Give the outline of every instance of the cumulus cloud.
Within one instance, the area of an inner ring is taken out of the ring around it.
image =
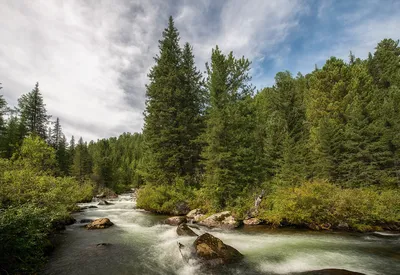
[[[297,53],[292,37],[309,30],[302,20],[306,16],[324,17],[324,13],[332,11],[332,1],[320,4],[314,12],[309,1],[298,0],[242,1],[237,0],[221,1],[204,0],[196,1],[137,1],[123,0],[119,1],[103,0],[27,1],[0,1],[0,80],[5,88],[1,90],[10,105],[15,105],[19,96],[30,91],[38,80],[50,114],[60,119],[67,136],[83,137],[87,140],[119,135],[123,132],[142,131],[145,87],[149,70],[154,63],[153,57],[158,53],[158,41],[170,15],[174,16],[183,43],[187,41],[193,45],[198,67],[202,70],[216,44],[225,52],[233,51],[238,56],[245,56],[253,61],[254,84],[259,87],[271,84],[275,70],[286,69],[290,61],[294,70],[306,70],[300,61],[315,62],[331,53],[341,55],[350,40],[352,49],[362,50],[371,48],[377,37],[390,36],[396,33],[386,27],[388,22],[393,26],[400,26],[397,17],[389,17],[380,22],[376,17],[367,22],[362,18],[343,18],[343,22],[348,21],[349,29],[342,32],[343,37],[329,47],[317,50],[309,54],[301,53],[295,61],[287,58]],[[270,69],[265,64],[272,64]]]

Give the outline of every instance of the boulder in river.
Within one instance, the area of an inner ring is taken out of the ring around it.
[[[106,201],[106,200],[102,200],[97,204],[100,205],[111,205],[114,204]]]
[[[96,206],[92,205],[87,207],[90,209],[95,208],[99,208]]]
[[[230,263],[234,263],[239,261],[244,257],[239,251],[232,247],[223,243],[221,240],[208,233],[205,233],[197,238],[193,244],[194,250],[195,255],[200,259],[202,263],[213,266]]]
[[[246,225],[252,226],[255,225],[260,225],[263,221],[257,218],[248,218],[250,219],[243,220],[243,223]]]
[[[87,230],[88,229],[90,230],[93,229],[104,229],[109,227],[113,225],[113,223],[107,218],[99,218],[101,219],[97,219],[90,223],[85,226]]]
[[[230,211],[226,211],[218,213],[217,213],[210,216],[198,223],[200,224],[211,228],[216,227],[231,229],[238,227],[240,225],[239,221],[238,221],[232,216]]]
[[[103,193],[105,192],[103,192],[101,193],[97,195],[96,194],[96,198],[104,198],[107,196]]]
[[[187,219],[192,221],[192,222],[196,223],[202,220],[203,217],[205,216],[201,210],[202,209],[194,209],[192,210],[186,215]]]
[[[185,215],[190,211],[189,204],[188,206],[187,202],[181,201],[176,204],[174,210],[172,212],[173,215],[177,215],[177,216],[181,215]]]
[[[187,221],[185,216],[172,216],[174,217],[170,217],[165,220],[164,223],[167,224],[175,226],[179,225],[186,222]]]
[[[186,223],[184,223],[180,224],[177,228],[177,234],[180,236],[198,236],[193,230],[188,227]]]
[[[344,222],[339,222],[335,227],[336,229],[343,230],[349,230],[349,226],[348,223]]]

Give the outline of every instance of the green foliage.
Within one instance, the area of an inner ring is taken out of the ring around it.
[[[178,183],[173,186],[161,185],[158,186],[146,185],[142,188],[139,191],[137,202],[137,207],[150,211],[158,213],[163,213],[167,214],[179,212],[179,205],[184,204],[188,204],[193,198],[193,194],[192,190],[188,188],[184,185],[183,181],[178,179],[176,182]]]
[[[380,191],[372,188],[356,189],[343,189],[327,182],[307,182],[297,187],[280,187],[267,196],[266,200],[261,204],[262,208],[260,216],[270,222],[277,225],[284,221],[297,225],[303,225],[314,224],[319,225],[328,223],[335,225],[346,222],[351,227],[357,230],[372,228],[371,226],[379,225],[382,223],[398,223],[400,220],[400,194],[399,190],[390,190]]]
[[[22,96],[18,101],[18,107],[20,111],[21,115],[21,120],[20,133],[22,137],[26,136],[28,134],[32,134],[37,135],[46,140],[46,135],[47,125],[49,117],[46,110],[45,105],[43,101],[43,97],[39,89],[39,85],[40,84],[36,83],[35,87],[30,93],[22,95]]]
[[[2,273],[9,274],[33,274],[43,265],[45,252],[50,248],[50,244],[46,236],[50,229],[51,217],[47,214],[45,209],[37,207],[31,204],[21,205],[22,206],[11,207],[0,213],[0,265],[2,269]]]
[[[260,175],[256,137],[253,133],[256,125],[253,119],[255,111],[252,97],[253,87],[248,83],[251,79],[248,73],[250,69],[250,62],[244,58],[238,59],[234,58],[233,52],[226,56],[217,48],[212,51],[211,63],[207,68],[208,74],[207,85],[210,95],[210,106],[207,111],[206,126],[206,131],[203,137],[206,145],[201,156],[205,159],[204,191],[211,202],[213,209],[218,210],[231,206],[236,197],[244,190],[251,188],[259,181]]]
[[[143,177],[147,183],[154,183],[172,185],[177,177],[182,178],[188,186],[195,186],[199,184],[197,176],[199,169],[200,144],[198,139],[203,127],[202,113],[204,109],[204,93],[202,87],[201,76],[195,66],[191,46],[187,43],[182,51],[179,42],[179,34],[174,25],[172,17],[170,17],[168,26],[162,34],[162,38],[159,42],[160,54],[155,57],[156,64],[150,69],[149,78],[150,82],[147,86],[146,97],[145,123],[144,127],[145,157],[141,168]]]
[[[69,211],[74,208],[76,202],[89,200],[93,194],[93,188],[90,182],[80,183],[71,177],[55,177],[56,159],[55,150],[48,145],[39,136],[31,136],[26,138],[18,152],[14,154],[11,160],[0,159],[0,243],[1,252],[0,265],[9,274],[21,274],[34,273],[42,263],[49,245],[48,235],[55,225],[70,215]]]

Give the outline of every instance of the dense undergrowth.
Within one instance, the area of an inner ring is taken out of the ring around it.
[[[79,182],[71,177],[57,177],[52,173],[55,166],[55,151],[41,139],[37,137],[27,137],[20,149],[11,160],[1,159],[0,164],[0,254],[0,274],[29,274],[37,272],[43,263],[52,246],[49,238],[50,234],[70,219],[70,212],[78,201],[85,201],[92,198],[93,188],[90,182]]]

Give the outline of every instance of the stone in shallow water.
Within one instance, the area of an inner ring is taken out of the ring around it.
[[[217,213],[210,216],[198,223],[200,224],[211,228],[216,227],[231,229],[238,227],[240,225],[239,221],[238,221],[232,216],[230,211],[226,211],[218,213]]]
[[[202,263],[207,265],[214,266],[230,263],[234,263],[240,261],[244,257],[239,251],[232,247],[223,243],[221,240],[208,233],[205,233],[197,238],[193,244],[194,248],[195,254],[201,261]]]
[[[243,220],[243,223],[246,225],[258,225],[262,223],[262,220],[261,220],[257,218],[251,218],[249,219]]]
[[[179,225],[186,222],[187,221],[185,216],[175,216],[167,218],[164,222],[166,224],[172,225],[174,226]]]
[[[100,218],[95,220],[89,224],[85,225],[86,229],[90,230],[95,229],[104,229],[109,227],[113,225],[113,223],[107,218]]]
[[[177,234],[180,236],[198,236],[195,232],[188,227],[186,223],[184,223],[180,224],[177,228]]]

